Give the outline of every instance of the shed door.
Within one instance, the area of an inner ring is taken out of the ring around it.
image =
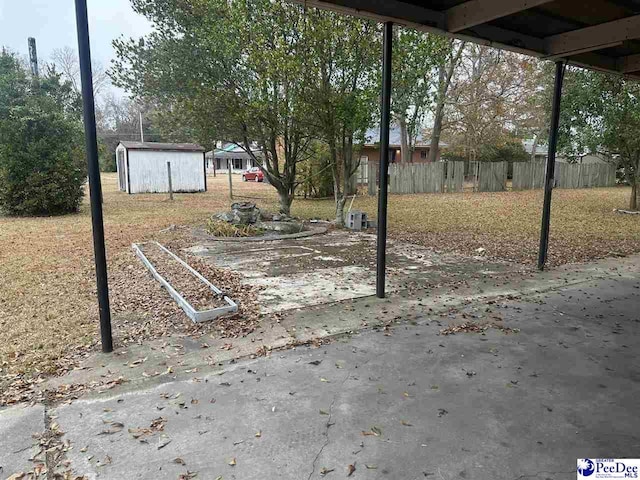
[[[126,178],[125,167],[124,150],[117,150],[117,165],[118,175],[119,187],[120,191],[126,191]]]

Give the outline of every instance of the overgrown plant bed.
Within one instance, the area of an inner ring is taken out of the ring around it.
[[[191,319],[195,322],[207,321],[229,313],[237,312],[237,305],[221,291],[185,262],[173,253],[155,241],[143,244],[133,244],[133,249],[151,273],[163,286]]]

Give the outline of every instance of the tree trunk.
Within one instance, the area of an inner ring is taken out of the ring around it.
[[[455,53],[452,52],[452,56],[449,60],[448,64],[440,66],[439,71],[437,99],[434,114],[434,124],[431,139],[428,161],[433,162],[437,161],[439,153],[439,145],[444,117],[444,109],[446,100],[454,72],[461,58],[466,42],[462,42]],[[453,42],[450,47],[453,48]]]
[[[336,225],[340,226],[344,226],[344,209],[346,202],[346,198],[343,194],[338,198],[336,200]]]
[[[411,160],[411,153],[409,147],[407,126],[406,119],[403,115],[398,117],[398,122],[400,127],[401,145],[401,163],[409,163]]]
[[[429,162],[436,162],[438,158],[439,152],[439,145],[442,127],[444,107],[444,98],[441,103],[439,102],[436,109],[434,120],[434,124],[431,137],[430,144],[428,159]]]
[[[280,207],[280,213],[285,215],[290,216],[291,206],[293,198],[287,191],[282,190],[278,190],[279,201]]]
[[[637,210],[637,196],[638,198],[637,180],[635,177],[631,182],[631,193],[630,204],[629,208],[632,212]]]

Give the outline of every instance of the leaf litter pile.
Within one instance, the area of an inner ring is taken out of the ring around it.
[[[198,272],[238,304],[238,313],[224,316],[209,322],[193,323],[164,288],[156,280],[133,252],[127,252],[112,270],[114,279],[110,282],[113,295],[112,303],[118,338],[127,343],[133,342],[138,343],[146,339],[157,338],[173,333],[185,333],[197,337],[209,334],[224,338],[235,338],[245,336],[253,332],[260,322],[260,316],[257,295],[260,289],[242,283],[242,275],[231,270],[218,268],[195,256],[180,251],[180,256]],[[156,246],[145,244],[143,252],[164,277],[198,309],[203,309],[226,305],[222,300],[181,265]],[[189,245],[189,237],[185,233],[166,237],[165,246],[174,253]]]
[[[227,306],[223,295],[216,294],[205,284],[188,270],[179,262],[168,254],[155,243],[146,243],[140,247],[142,252],[159,274],[189,303],[194,307],[196,311],[207,310]]]
[[[241,274],[225,269],[218,268],[199,258],[179,251],[193,243],[189,228],[182,228],[169,233],[154,234],[170,251],[178,252],[185,261],[238,304],[238,311],[207,322],[195,324],[183,311],[169,294],[151,274],[129,247],[110,258],[109,281],[113,334],[117,345],[137,344],[175,334],[200,338],[208,335],[220,338],[236,338],[245,336],[253,332],[261,321],[257,297],[260,288],[243,284]],[[145,249],[143,253],[157,259],[150,259],[155,266],[161,265],[161,274],[170,276],[170,282],[189,297],[194,298],[196,309],[222,305],[215,294],[181,265],[157,247],[153,249]],[[19,403],[70,398],[82,392],[70,391],[41,392],[37,386],[47,378],[44,372],[36,372],[35,375],[11,374],[4,377],[3,387],[0,391],[0,405],[9,405]],[[66,355],[59,358],[56,370],[48,373],[63,374],[73,369],[99,345],[95,339],[87,345],[70,346]],[[96,389],[103,390],[112,388],[121,383],[121,379],[78,385],[81,390]],[[171,267],[166,267],[166,259],[175,262]],[[207,291],[202,290],[198,283],[205,287]]]

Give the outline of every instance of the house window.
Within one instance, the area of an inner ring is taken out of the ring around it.
[[[427,151],[425,150],[421,150],[420,153],[420,158],[423,159],[427,159]]]
[[[233,161],[233,169],[240,170],[242,169],[242,159],[236,158],[234,158]]]

